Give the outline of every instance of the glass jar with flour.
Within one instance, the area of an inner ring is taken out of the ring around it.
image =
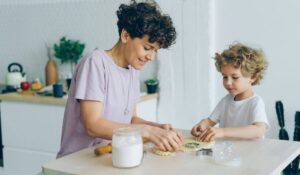
[[[113,131],[112,144],[112,162],[114,167],[123,168],[128,168],[137,166],[141,164],[143,156],[143,146],[142,137],[139,131],[139,130],[133,128],[127,127],[129,128],[122,128],[116,129]]]

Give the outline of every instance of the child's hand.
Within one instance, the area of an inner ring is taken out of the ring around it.
[[[192,128],[191,130],[191,134],[196,137],[200,136],[203,131],[206,131],[204,130],[208,127],[207,126],[200,122],[201,123],[199,123]]]
[[[209,128],[205,129],[206,130],[202,132],[199,137],[199,140],[205,142],[209,142],[215,139],[216,138],[220,138],[224,136],[222,128],[208,127]]]

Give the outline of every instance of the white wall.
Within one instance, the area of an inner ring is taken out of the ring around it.
[[[159,121],[165,123],[169,123],[178,128],[187,129],[191,129],[192,126],[208,115],[211,110],[212,93],[210,83],[210,52],[209,54],[210,37],[209,16],[210,2],[206,0],[191,0],[187,1],[177,0],[159,0],[160,4],[163,10],[170,14],[174,22],[178,35],[175,45],[168,50],[162,50],[158,52],[159,66],[159,76],[161,84],[160,89],[160,96],[158,114]]]
[[[46,49],[44,43],[46,41],[50,45],[57,43],[62,36],[67,36],[72,39],[78,39],[87,44],[84,53],[91,51],[95,46],[103,49],[108,49],[112,47],[118,39],[117,22],[116,11],[121,2],[130,2],[123,0],[53,0],[13,0],[0,0],[0,83],[5,83],[5,76],[7,72],[7,66],[12,62],[18,62],[22,64],[27,75],[29,81],[39,78],[44,81],[44,69],[47,59]],[[157,60],[149,64],[141,72],[141,81],[152,77],[156,77]],[[60,66],[60,73],[63,73],[62,77],[66,76],[69,66]],[[60,65],[59,59],[57,62]]]
[[[255,88],[255,91],[262,96],[265,102],[268,118],[272,127],[269,133],[269,137],[278,138],[279,129],[275,109],[275,100],[282,100],[285,108],[285,119],[290,138],[292,138],[294,129],[294,119],[295,111],[300,109],[300,73],[298,73],[300,61],[299,57],[300,41],[300,24],[299,19],[300,13],[299,9],[300,5],[300,1],[294,0],[247,0],[228,0],[224,1],[217,1],[216,6],[216,44],[217,51],[221,51],[225,48],[232,42],[236,40],[240,41],[255,47],[261,48],[265,51],[269,64],[264,81],[260,85]],[[219,88],[217,98],[222,97],[224,92],[220,79],[217,83]]]
[[[225,0],[196,1],[176,0],[158,0],[163,10],[171,15],[177,28],[178,34],[177,42],[165,56],[169,56],[172,63],[182,64],[181,69],[175,69],[170,72],[163,72],[166,77],[173,76],[182,79],[176,91],[162,87],[162,93],[172,92],[177,98],[172,101],[161,98],[161,104],[173,103],[187,111],[177,114],[169,107],[160,109],[161,121],[167,121],[186,129],[202,117],[207,116],[217,101],[226,93],[223,88],[218,73],[210,69],[211,63],[210,61],[214,51],[221,51],[235,40],[264,49],[269,61],[269,67],[264,81],[254,89],[264,98],[269,119],[272,127],[267,136],[277,138],[278,132],[278,124],[274,108],[276,100],[282,100],[285,106],[286,124],[291,138],[294,127],[294,115],[296,110],[300,110],[299,96],[300,82],[299,84],[300,75],[297,71],[299,62],[298,55],[300,39],[299,7],[300,2],[296,0]],[[45,39],[50,45],[58,41],[61,36],[65,35],[75,39],[79,39],[87,44],[86,52],[97,46],[104,49],[110,48],[118,39],[115,12],[120,2],[129,2],[124,0],[9,0],[0,0],[0,83],[4,83],[4,78],[7,71],[7,64],[16,61],[24,65],[24,70],[28,75],[30,81],[37,77],[42,79],[47,57],[44,45]],[[156,76],[158,62],[154,61],[146,66],[142,71],[142,81],[147,78]],[[193,56],[198,57],[200,62],[183,63],[183,60],[190,60]],[[201,65],[196,73],[188,69],[197,65]],[[183,77],[188,78],[183,82]],[[189,104],[195,104],[192,108]],[[165,84],[170,83],[167,79]]]

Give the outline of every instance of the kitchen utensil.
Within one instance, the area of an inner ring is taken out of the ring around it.
[[[276,104],[276,112],[280,128],[279,135],[279,139],[282,140],[289,140],[289,137],[287,131],[283,128],[285,127],[284,116],[284,110],[283,105],[281,101],[277,101]]]
[[[201,149],[197,151],[196,150],[196,155],[199,156],[212,156],[213,152],[212,153],[212,149]]]
[[[99,146],[94,149],[94,153],[98,156],[108,153],[111,153],[112,151],[112,147],[111,143],[109,143],[106,145]],[[144,144],[148,142],[148,138],[144,137],[143,138],[143,142]]]
[[[108,153],[111,153],[112,151],[112,146],[110,142],[109,144],[102,146],[96,147],[94,151],[94,153],[98,156]]]
[[[15,89],[20,88],[21,81],[22,82],[26,81],[26,75],[23,71],[23,68],[21,64],[17,63],[12,63],[8,65],[8,72],[6,76],[6,85],[12,87],[17,88]]]
[[[293,140],[294,138],[294,141],[300,141],[300,111],[296,111],[295,116],[295,123],[294,136]],[[299,173],[299,161],[300,157],[298,154],[298,157],[293,160],[291,164],[291,167],[294,173]]]
[[[280,101],[276,101],[275,107],[279,125],[280,126],[279,135],[279,139],[282,140],[289,140],[289,137],[287,131],[283,128],[285,127],[284,116],[284,112],[283,103]],[[283,170],[283,174],[288,174],[292,171],[291,166],[291,164],[290,164]]]
[[[19,89],[18,88],[17,93],[23,95],[27,95],[31,96],[35,95],[35,91],[29,90],[23,90]]]

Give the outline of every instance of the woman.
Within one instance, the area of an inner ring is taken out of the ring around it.
[[[162,150],[172,151],[178,150],[182,141],[182,136],[172,129],[171,125],[146,121],[138,117],[136,113],[136,104],[139,100],[140,87],[139,82],[139,70],[149,61],[153,59],[158,49],[163,48],[167,48],[174,43],[176,36],[176,31],[169,16],[161,14],[155,4],[145,3],[139,3],[132,1],[129,5],[121,4],[117,12],[118,19],[119,39],[117,43],[109,50],[105,51],[98,49],[95,50],[80,60],[76,67],[73,78],[65,111],[61,144],[61,149],[56,157],[61,157],[87,147],[101,143],[102,139],[112,139],[113,129],[124,127],[132,127],[140,129],[142,136],[146,137]]]

